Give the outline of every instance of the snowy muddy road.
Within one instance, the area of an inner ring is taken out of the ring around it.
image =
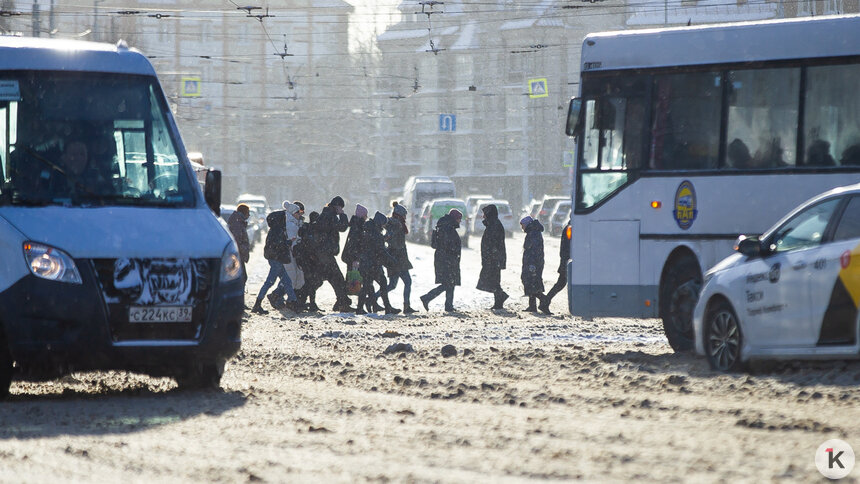
[[[820,478],[813,460],[815,449],[828,438],[842,438],[860,450],[860,363],[836,362],[767,365],[750,374],[721,375],[710,371],[704,359],[672,353],[656,320],[604,319],[586,322],[566,315],[564,292],[553,303],[554,316],[525,314],[523,298],[512,298],[506,311],[490,312],[491,296],[472,289],[478,276],[479,251],[464,250],[463,281],[454,303],[463,311],[450,315],[441,312],[442,298],[414,316],[295,315],[275,311],[244,320],[242,352],[228,364],[221,391],[178,391],[173,381],[122,373],[77,374],[56,383],[13,383],[11,399],[0,403],[0,482],[86,481],[186,482],[410,480],[414,481],[518,481],[534,479],[583,479],[591,481],[809,481]],[[413,306],[420,307],[417,297],[432,285],[432,254],[428,247],[413,245]],[[509,240],[505,289],[518,295],[519,237]],[[251,256],[248,304],[264,278],[266,266],[260,245]],[[547,240],[545,280],[549,286],[557,274],[557,242]],[[327,284],[320,292],[321,307],[330,308],[333,296]],[[386,353],[389,345],[408,344],[415,351]],[[441,348],[453,344],[458,355],[443,358]],[[402,296],[398,287],[392,301],[401,308]]]

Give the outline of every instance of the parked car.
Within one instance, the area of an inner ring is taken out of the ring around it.
[[[456,196],[454,183],[449,177],[443,176],[411,176],[407,180],[404,186],[402,201],[409,214],[409,218],[408,222],[410,227],[418,225],[420,217],[419,213],[426,202],[436,199],[445,198],[452,198]],[[413,240],[417,239],[419,235],[410,229]]]
[[[255,224],[262,233],[267,230],[267,225],[265,219],[270,210],[266,197],[259,195],[246,193],[240,195],[237,199],[236,204],[244,203],[254,210]]]
[[[856,303],[860,276],[860,184],[828,191],[800,205],[761,236],[741,236],[735,246],[736,253],[722,260],[704,275],[704,284],[693,314],[692,338],[698,354],[705,356],[712,368],[722,371],[742,370],[748,360],[760,358],[857,358],[860,345],[857,335],[858,308]]]
[[[426,243],[430,242],[433,229],[435,229],[437,221],[452,209],[456,209],[463,213],[463,218],[457,232],[461,239],[462,247],[468,247],[469,239],[469,218],[466,212],[466,206],[464,201],[457,199],[436,199],[426,203],[421,216],[421,240]]]
[[[480,201],[494,199],[494,197],[490,195],[471,195],[465,198],[467,213],[470,214],[474,214],[477,205]]]
[[[499,213],[499,218],[505,230],[506,236],[511,237],[518,221],[514,220],[513,213],[509,203],[504,200],[481,200],[476,206],[471,216],[471,234],[481,234],[485,229],[483,222],[483,208],[491,204],[495,204]]]
[[[570,199],[563,201],[557,202],[551,212],[549,229],[552,236],[560,235],[562,230],[570,219],[571,203]]]
[[[560,201],[570,201],[570,196],[547,196],[542,199],[541,204],[536,214],[531,217],[536,218],[546,227],[549,226],[550,219],[553,207]]]
[[[260,234],[257,225],[251,222],[250,217],[247,229],[248,238],[251,245],[252,250],[255,244],[260,240]],[[236,205],[221,205],[221,217],[225,223],[229,220],[229,217],[236,211]]]
[[[522,210],[520,215],[520,219],[526,217],[524,216],[529,216],[535,218],[540,207],[542,202],[542,200],[533,199],[529,204],[525,205]]]

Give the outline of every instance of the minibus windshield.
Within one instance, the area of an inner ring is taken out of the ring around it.
[[[3,178],[0,188],[0,203],[20,205],[56,205],[89,206],[118,205],[193,206],[195,193],[183,161],[178,156],[177,144],[169,127],[164,99],[155,78],[131,75],[30,71],[0,72],[0,162]]]

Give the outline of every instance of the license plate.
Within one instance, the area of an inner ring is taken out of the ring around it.
[[[157,307],[135,306],[129,307],[129,323],[149,323],[188,322],[192,322],[192,306],[161,306]]]

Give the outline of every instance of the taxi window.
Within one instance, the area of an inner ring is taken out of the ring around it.
[[[784,224],[774,233],[770,247],[772,252],[782,252],[811,247],[819,245],[832,215],[841,200],[837,198],[820,203],[806,209],[794,216]]]
[[[841,241],[860,238],[860,197],[852,197],[847,204],[834,234],[834,241]]]

